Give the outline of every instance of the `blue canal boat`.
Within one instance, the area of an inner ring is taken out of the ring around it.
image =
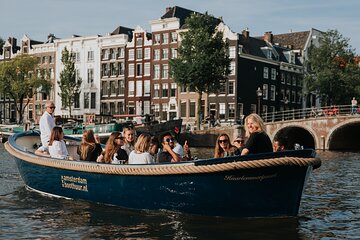
[[[237,156],[218,159],[206,159],[174,163],[143,165],[122,165],[95,163],[76,160],[61,160],[35,155],[34,150],[40,142],[39,132],[34,131],[28,131],[12,135],[5,144],[6,149],[15,159],[22,178],[28,188],[44,194],[73,199],[80,199],[110,205],[114,205],[126,208],[156,210],[162,209],[204,215],[239,217],[296,216],[298,211],[306,180],[312,170],[320,166],[321,162],[316,156],[313,150],[299,150],[243,156]],[[66,136],[67,146],[70,154],[74,157],[79,140]]]

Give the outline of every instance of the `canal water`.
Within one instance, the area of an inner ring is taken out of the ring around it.
[[[323,160],[321,168],[315,170],[310,178],[303,196],[298,217],[288,218],[271,218],[239,219],[199,216],[163,211],[149,211],[131,210],[95,204],[87,202],[52,198],[26,190],[17,170],[14,159],[6,153],[1,143],[0,148],[0,239],[360,239],[360,153],[338,152],[318,152],[318,156]],[[212,149],[199,149],[193,151],[196,156],[212,155]]]

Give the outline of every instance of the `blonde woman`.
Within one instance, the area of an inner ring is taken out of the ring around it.
[[[273,150],[272,144],[270,139],[268,135],[266,134],[264,125],[263,121],[260,116],[254,113],[252,113],[245,118],[245,125],[246,137],[248,137],[248,139],[241,153],[241,155],[253,154],[259,153],[272,152]]]
[[[78,147],[77,152],[80,156],[80,160],[95,162],[98,157],[102,152],[102,148],[100,144],[96,142],[96,141],[93,130],[84,130],[81,145]]]
[[[137,140],[135,146],[135,150],[130,153],[129,158],[129,164],[153,164],[154,162],[153,157],[150,153],[151,140],[151,136],[148,134],[141,134]]]
[[[106,144],[104,153],[97,159],[97,162],[111,163],[116,164],[126,163],[128,159],[128,156],[125,150],[121,149],[121,147],[124,143],[124,140],[120,132],[113,132],[109,137]]]
[[[121,148],[125,150],[128,156],[135,148],[135,130],[131,127],[125,127],[123,130],[124,141],[124,145]]]
[[[215,149],[215,153],[214,158],[221,158],[234,155],[234,151],[235,152],[237,148],[235,146],[231,145],[229,136],[227,134],[223,133],[219,135],[217,139]]]

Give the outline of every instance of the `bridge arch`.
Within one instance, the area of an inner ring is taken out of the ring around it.
[[[305,148],[311,148],[316,149],[314,148],[319,147],[315,144],[319,142],[319,139],[317,139],[317,135],[314,133],[312,129],[305,126],[301,126],[297,125],[293,124],[295,125],[288,125],[278,129],[272,133],[272,139],[281,139],[285,145],[286,150],[287,149],[293,149],[295,143],[299,144]]]
[[[327,142],[327,149],[332,150],[360,150],[359,135],[360,137],[360,119],[358,118],[352,118],[354,119],[349,119],[338,124],[331,128],[329,131]]]

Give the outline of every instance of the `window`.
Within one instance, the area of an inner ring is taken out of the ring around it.
[[[154,65],[154,79],[159,79],[160,77],[160,65]]]
[[[136,76],[142,76],[142,65],[143,64],[140,63],[136,64]]]
[[[96,94],[97,93],[93,92],[91,94],[91,109],[95,109],[96,107]]]
[[[177,49],[173,48],[171,48],[171,57],[172,59],[176,59],[177,57]]]
[[[159,117],[160,113],[160,108],[159,104],[155,104],[154,107],[154,111],[153,109],[155,117]]]
[[[235,117],[235,104],[233,103],[229,103],[228,106],[228,117],[234,119]]]
[[[287,85],[291,85],[291,76],[288,72],[286,80]]]
[[[164,33],[162,37],[163,37],[163,44],[168,44],[169,40],[169,34],[168,33]]]
[[[268,68],[266,67],[264,67],[263,72],[263,77],[264,79],[268,79],[268,73],[269,75]]]
[[[118,48],[118,53],[117,54],[118,58],[124,58],[125,49],[123,48]]]
[[[235,75],[236,73],[236,64],[233,60],[230,65],[230,72],[231,70],[230,75]]]
[[[134,64],[129,64],[129,67],[128,72],[129,70],[128,75],[130,76],[134,76]]]
[[[136,84],[136,96],[142,96],[142,81],[137,81]]]
[[[276,80],[276,69],[273,69],[272,67],[271,72],[271,78],[272,80]]]
[[[162,59],[168,59],[168,49],[166,48],[167,49],[162,49]]]
[[[171,86],[170,97],[175,97],[176,95],[177,84],[175,83],[171,83]]]
[[[144,101],[144,109],[143,113],[146,114],[150,114],[151,112],[150,113],[151,106],[150,101]]]
[[[124,80],[119,80],[118,83],[118,91],[119,95],[124,95],[125,93],[125,85]]]
[[[118,66],[119,75],[124,75],[125,71],[125,67],[124,62],[120,62],[119,61]]]
[[[76,62],[80,62],[80,54],[81,53],[77,52],[75,54],[75,60]]]
[[[145,63],[144,66],[144,75],[146,76],[150,76],[150,63]]]
[[[145,48],[144,53],[144,59],[150,59],[150,57],[151,49],[149,48]]]
[[[160,49],[155,49],[154,52],[154,60],[160,60]]]
[[[190,103],[190,110],[189,108],[190,112],[190,116],[188,117],[195,117],[196,115],[196,102],[192,101]]]
[[[285,73],[282,72],[281,75],[281,83],[284,84],[285,84],[286,80]]]
[[[297,103],[299,103],[300,104],[302,99],[301,92],[297,92]]]
[[[228,94],[231,95],[235,94],[235,81],[229,81],[228,84]]]
[[[252,113],[256,113],[257,111],[256,112],[257,106],[256,104],[251,104],[250,108],[251,106],[250,112]]]
[[[89,68],[91,69],[88,69],[88,83],[93,83],[94,79],[94,72],[93,68]]]
[[[162,120],[167,120],[168,105],[167,103],[163,103],[162,106]]]
[[[275,101],[276,87],[273,85],[271,85],[270,94],[270,100]]]
[[[102,94],[103,96],[108,95],[107,86],[107,82],[103,81],[102,84],[101,88],[102,86]]]
[[[154,40],[154,44],[160,44],[160,34],[155,34]]]
[[[87,109],[89,108],[89,94],[90,93],[86,92],[84,94],[84,108]]]
[[[229,46],[229,58],[235,58],[236,56],[236,50],[235,46],[231,46],[230,48]]]
[[[219,103],[219,118],[221,119],[225,119],[226,108],[225,103]]]
[[[268,84],[263,84],[263,99],[266,100],[268,99]]]
[[[291,98],[292,96],[291,101],[294,103],[296,103],[296,99],[297,95],[296,96],[295,91],[292,91],[292,93]]]
[[[112,76],[116,76],[117,73],[116,68],[116,67],[115,63],[110,63],[110,75]]]
[[[128,114],[135,114],[135,106],[134,102],[129,102],[128,105]]]
[[[162,74],[161,75],[162,79],[164,79],[168,78],[168,64],[163,64],[162,67]]]
[[[94,59],[94,51],[88,51],[87,54],[88,54],[87,59],[89,61],[93,61]]]
[[[118,113],[120,114],[124,114],[125,113],[124,102],[120,101],[120,103],[119,101],[117,105],[118,109]]]
[[[292,85],[295,86],[296,86],[296,78],[293,74],[292,79]]]
[[[162,97],[168,97],[168,85],[169,84],[166,83],[162,84]]]
[[[142,59],[142,49],[136,49],[136,59]]]
[[[186,116],[186,102],[181,102],[180,105],[180,113],[182,118],[185,118]]]
[[[108,68],[108,64],[102,64],[102,77],[107,77],[109,75]]]
[[[110,84],[110,91],[111,95],[116,95],[116,81],[111,81]]]
[[[128,60],[129,59],[130,60],[134,60],[134,49],[130,49],[129,52]]]
[[[280,100],[283,101],[285,100],[285,90],[283,89],[281,89],[280,94]]]
[[[219,94],[225,94],[226,92],[226,83],[227,82],[223,81],[220,83]]]
[[[136,46],[141,46],[142,44],[142,39],[143,38],[139,37],[137,38],[136,39]]]
[[[268,106],[267,105],[263,105],[262,108],[262,114],[266,115],[268,111]]]
[[[159,84],[154,84],[154,97],[158,98],[159,96],[160,98],[160,88]]]
[[[110,49],[109,59],[115,59],[115,54],[114,49]]]
[[[144,96],[150,96],[151,91],[150,84],[150,80],[145,80],[144,83]]]
[[[49,63],[52,64],[53,62],[53,57],[51,56],[49,56]]]
[[[134,96],[134,81],[129,81],[128,85],[129,83],[128,90],[129,91],[128,94],[130,96]]]
[[[177,42],[177,33],[176,32],[172,32],[171,35],[171,42]]]
[[[80,94],[79,93],[75,93],[74,98],[74,108],[80,108]]]

